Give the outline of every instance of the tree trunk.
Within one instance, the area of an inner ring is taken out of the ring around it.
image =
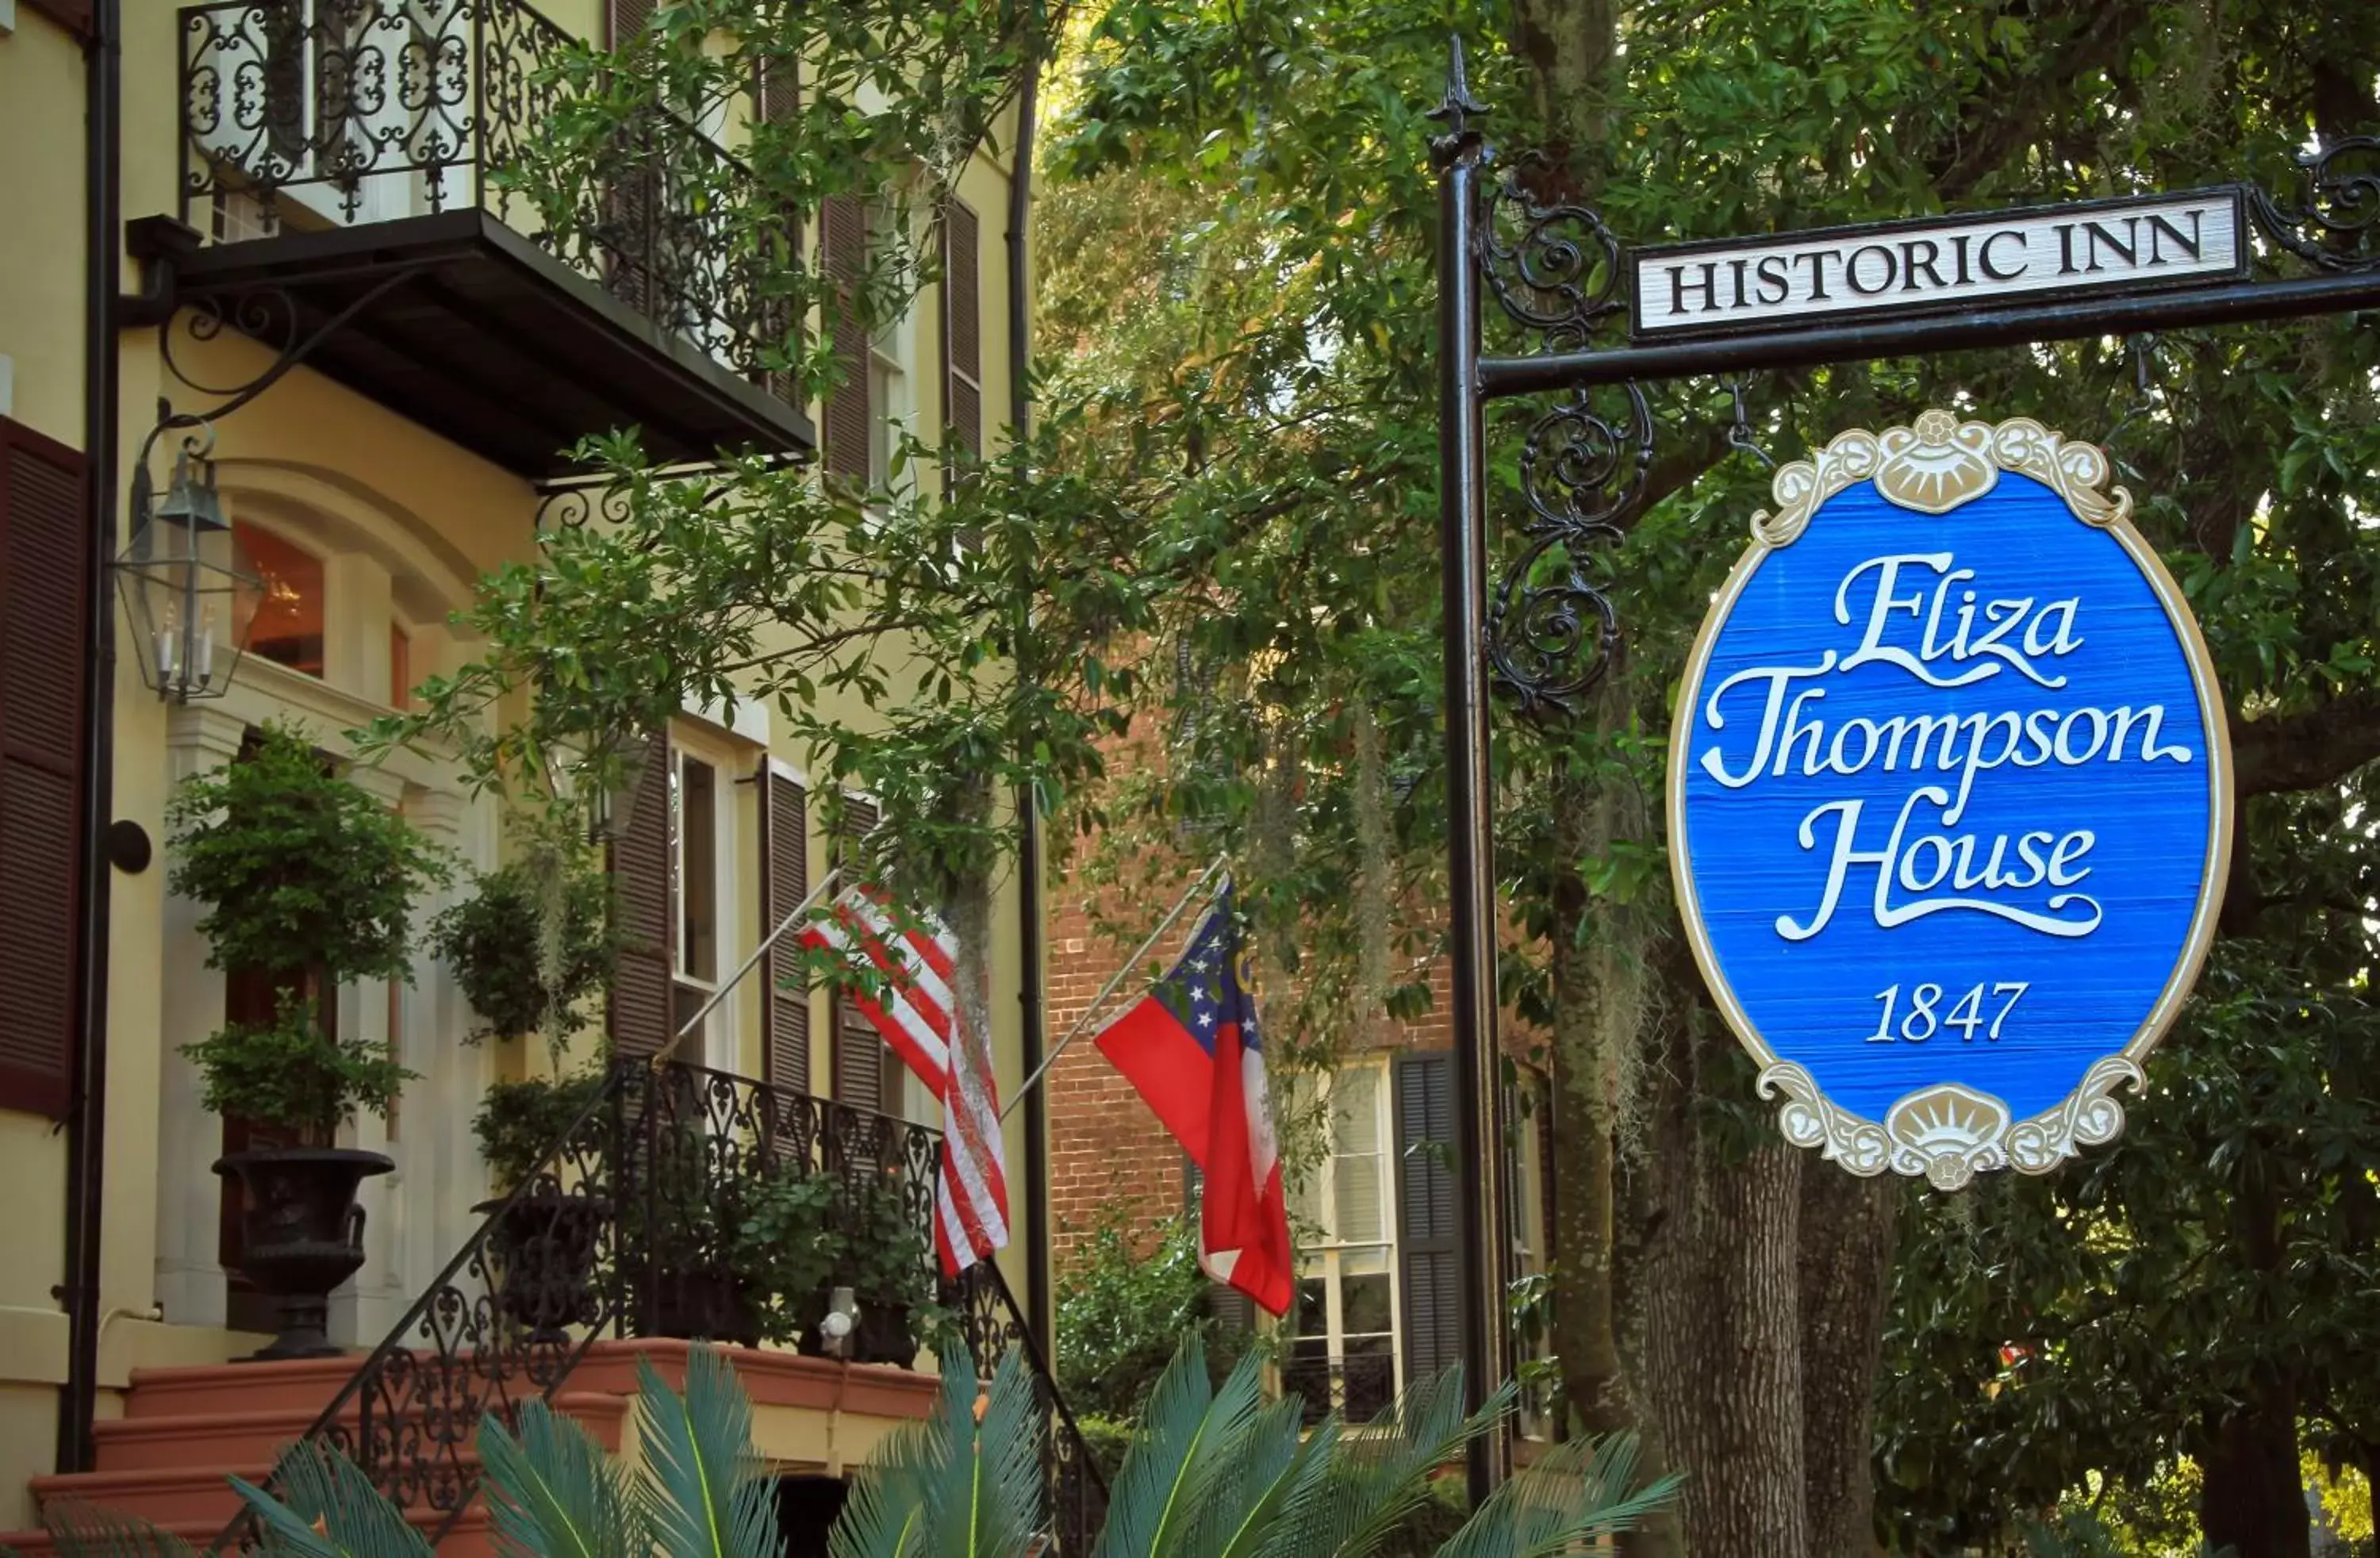
[[[1687,1476],[1682,1500],[1683,1551],[1697,1558],[1802,1558],[1810,1553],[1803,1475],[1801,1335],[1797,1317],[1799,1262],[1796,1236],[1803,1166],[1801,1152],[1779,1140],[1765,1141],[1741,1161],[1706,1139],[1682,1164],[1671,1205],[1685,1214],[1668,1220],[1654,1292],[1645,1396],[1659,1424],[1670,1464]]]
[[[1872,1408],[1902,1187],[1889,1177],[1862,1180],[1815,1158],[1803,1166],[1799,1226],[1799,1315],[1803,1342],[1803,1407],[1804,1478],[1809,1532],[1814,1558],[1861,1558],[1875,1552]]]
[[[2311,1524],[2300,1474],[2295,1392],[2279,1370],[2260,1364],[2245,1404],[2207,1427],[2208,1447],[2202,1458],[2201,1520],[2204,1540],[2216,1549],[2234,1549],[2239,1558],[2309,1558]]]
[[[1556,1097],[1550,1167],[1557,1190],[1550,1240],[1555,1296],[1553,1333],[1566,1405],[1588,1434],[1602,1434],[1634,1426],[1634,1414],[1627,1402],[1613,1327],[1614,1143],[1611,1058],[1598,1040],[1598,1015],[1608,1018],[1610,992],[1597,990],[1593,959],[1573,935],[1558,935],[1551,955],[1552,1076]],[[1553,891],[1558,923],[1574,927],[1586,912],[1588,895],[1576,865],[1596,827],[1595,800],[1576,780],[1563,780],[1551,797],[1556,854]]]

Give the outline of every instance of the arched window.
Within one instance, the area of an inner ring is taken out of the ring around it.
[[[235,521],[234,530],[262,583],[262,598],[249,640],[249,653],[319,678],[323,676],[325,639],[325,567],[322,558],[269,529],[243,521]]]

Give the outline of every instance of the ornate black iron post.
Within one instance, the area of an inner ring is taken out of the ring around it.
[[[1477,254],[1482,137],[1470,122],[1481,110],[1470,100],[1458,41],[1447,97],[1434,115],[1446,128],[1431,147],[1440,189],[1439,324],[1445,741],[1448,767],[1451,940],[1456,1069],[1456,1170],[1463,1186],[1460,1220],[1461,1321],[1467,1408],[1474,1409],[1511,1374],[1503,1286],[1505,1198],[1496,996],[1487,627],[1488,574],[1483,402],[1477,377],[1482,335]],[[1504,1479],[1510,1442],[1499,1432],[1474,1441],[1466,1469],[1475,1505]]]

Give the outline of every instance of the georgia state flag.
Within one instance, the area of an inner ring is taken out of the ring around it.
[[[1278,1316],[1287,1313],[1294,1285],[1282,1177],[1248,956],[1242,947],[1228,878],[1179,959],[1151,992],[1100,1031],[1094,1041],[1150,1106],[1204,1174],[1200,1232],[1201,1261],[1206,1270]]]

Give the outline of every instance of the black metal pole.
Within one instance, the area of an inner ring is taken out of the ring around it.
[[[1497,1044],[1492,838],[1489,808],[1489,704],[1485,641],[1488,582],[1483,400],[1477,376],[1481,333],[1475,231],[1482,138],[1467,121],[1479,110],[1468,99],[1458,40],[1446,104],[1439,112],[1448,129],[1433,145],[1441,199],[1439,271],[1445,741],[1448,767],[1451,940],[1457,1109],[1455,1171],[1465,1178],[1460,1225],[1463,1355],[1466,1409],[1474,1410],[1510,1376],[1502,1275],[1504,1211],[1502,1135],[1496,1117],[1501,1091]],[[1500,1430],[1474,1441],[1468,1459],[1468,1487],[1475,1507],[1501,1482],[1508,1467],[1508,1440]]]
[[[91,576],[87,584],[86,717],[81,737],[84,766],[80,918],[77,951],[79,1019],[72,1112],[67,1123],[68,1185],[63,1296],[69,1323],[67,1381],[60,1394],[55,1464],[58,1472],[79,1472],[91,1467],[102,1328],[110,925],[113,875],[105,843],[112,819],[115,655],[113,580],[109,567],[116,544],[118,295],[121,289],[120,131],[121,18],[119,0],[99,0],[91,9],[87,42],[86,214],[87,259],[85,427]]]

